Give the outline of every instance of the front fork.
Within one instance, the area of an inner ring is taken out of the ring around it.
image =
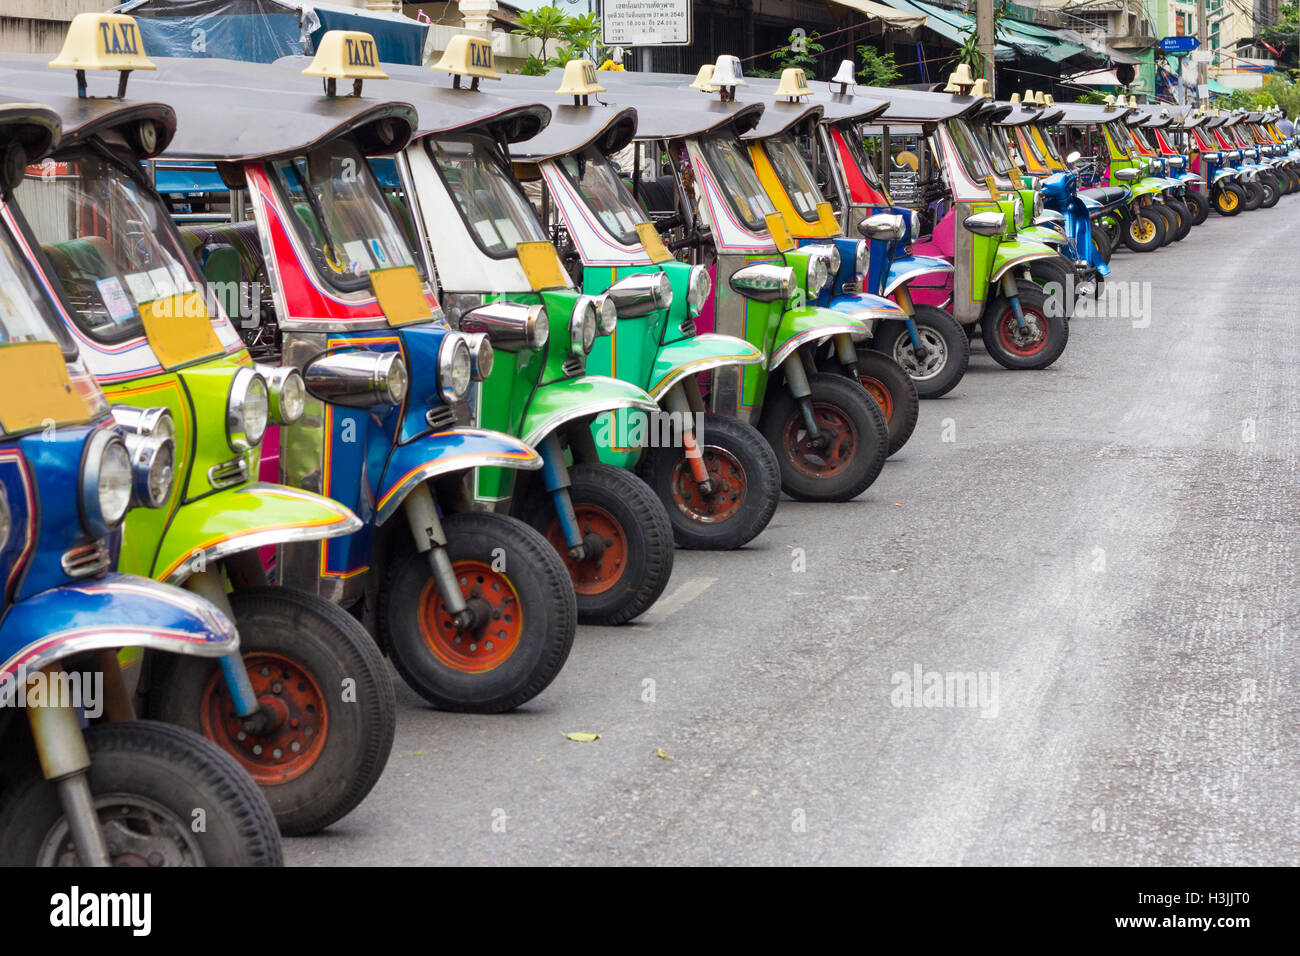
[[[664,396],[663,402],[669,413],[678,415],[682,423],[681,433],[684,455],[688,466],[701,494],[707,497],[716,490],[705,464],[701,447],[694,431],[694,424],[697,414],[703,414],[704,407],[695,378],[687,378],[673,385]]]
[[[921,342],[914,320],[915,306],[910,294],[910,289],[905,285],[899,285],[894,291],[894,300],[906,314],[906,325],[916,359],[919,363],[925,359],[927,351]]]
[[[1010,302],[1020,331],[1024,334],[1037,338],[1042,334],[1035,319],[1026,317],[1019,300],[1018,291],[1018,284],[1013,271],[1009,269],[1002,278],[1002,290]]]
[[[807,434],[806,444],[815,449],[825,446],[829,440],[817,425],[811,398],[811,389],[801,348],[797,348],[782,363],[788,388],[795,399],[804,423]]]
[[[472,630],[476,627],[478,615],[475,609],[471,608],[462,591],[446,548],[448,541],[431,490],[426,482],[419,482],[403,501],[403,507],[417,550],[426,555],[435,585],[443,605],[458,630]]]
[[[262,707],[254,691],[241,653],[237,650],[222,657],[219,662],[224,681],[236,713],[242,719],[245,731],[254,734],[266,733],[275,726],[275,716],[271,711]],[[184,587],[215,605],[232,622],[235,616],[226,591],[225,582],[220,571],[213,567],[192,574],[185,582]]]

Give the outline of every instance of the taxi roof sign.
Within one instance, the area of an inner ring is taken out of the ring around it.
[[[714,71],[714,64],[706,63],[700,67],[694,80],[689,86],[689,88],[709,93],[715,93],[719,91],[719,87],[715,85],[711,82]]]
[[[570,60],[565,66],[560,86],[555,92],[560,95],[572,95],[576,97],[585,97],[593,93],[600,93],[605,92],[605,88],[599,83],[595,66],[590,60],[584,59]]]
[[[805,96],[810,96],[812,92],[808,85],[805,70],[798,68],[787,68],[782,70],[778,87],[774,95],[778,98],[788,97],[792,100]]]
[[[362,31],[331,30],[322,37],[312,64],[302,71],[303,75],[325,78],[327,95],[334,95],[336,81],[341,78],[354,80],[353,94],[359,96],[363,79],[388,79],[387,74],[380,68],[376,43],[371,35]]]
[[[155,65],[147,58],[138,26],[133,18],[122,14],[100,13],[80,13],[72,19],[67,36],[58,56],[48,64],[52,68],[77,70],[78,95],[84,98],[86,94],[85,70],[120,70],[117,97],[125,96],[127,77],[132,70],[156,70]]]
[[[477,80],[481,78],[497,80],[501,78],[495,67],[492,45],[490,40],[463,34],[453,36],[438,63],[433,65],[432,69],[451,74],[455,77],[454,84],[458,89],[460,76],[468,76],[474,80],[473,88],[477,89]]]

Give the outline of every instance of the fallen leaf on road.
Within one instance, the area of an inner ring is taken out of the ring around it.
[[[657,748],[657,756],[662,759],[667,760],[673,760],[674,758],[666,753],[662,748]]]
[[[600,733],[585,732],[570,732],[563,735],[568,739],[577,742],[592,742],[601,738]]]

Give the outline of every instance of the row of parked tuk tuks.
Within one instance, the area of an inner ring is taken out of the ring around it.
[[[81,14],[56,60],[17,56],[0,67],[0,673],[0,863],[31,865],[279,864],[282,836],[318,832],[352,811],[381,777],[394,737],[397,704],[388,664],[435,708],[505,712],[541,694],[566,662],[578,624],[621,625],[649,610],[668,584],[675,548],[739,549],[765,529],[781,498],[844,502],[868,488],[915,428],[920,400],[950,393],[967,369],[972,336],[1007,370],[1040,370],[1062,358],[1077,297],[1098,293],[1118,244],[1143,252],[1180,239],[1209,216],[1268,206],[1299,187],[1296,151],[1267,114],[1207,114],[1171,107],[1059,104],[1033,94],[998,103],[960,71],[944,93],[853,87],[852,67],[817,92],[796,69],[775,80],[745,79],[731,56],[691,77],[604,71],[574,60],[560,79],[498,75],[487,41],[460,35],[433,69],[381,64],[366,33],[329,32],[313,56],[265,64],[148,58],[130,16]]]

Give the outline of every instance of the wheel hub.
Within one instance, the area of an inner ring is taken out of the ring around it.
[[[426,584],[418,603],[419,626],[424,640],[438,660],[455,671],[481,673],[499,666],[514,653],[523,631],[523,610],[517,592],[506,574],[481,561],[460,561],[453,565],[466,605],[465,611],[453,616],[446,608],[433,580]]]
[[[857,435],[852,423],[840,408],[824,404],[815,404],[813,411],[820,433],[816,440],[809,435],[801,414],[796,410],[787,421],[783,443],[787,456],[796,469],[810,476],[822,478],[839,473],[850,463],[856,453]]]
[[[680,459],[675,466],[670,483],[673,502],[678,510],[693,521],[705,524],[719,523],[733,516],[743,504],[747,488],[747,477],[740,461],[723,448],[710,445],[702,449],[704,463],[709,476],[708,483],[696,482],[685,459]]]
[[[95,807],[112,865],[118,867],[202,866],[204,861],[202,853],[187,824],[168,809],[142,795],[114,793],[96,796]],[[37,866],[82,866],[65,819],[61,817],[42,843],[37,859]]]
[[[579,529],[583,536],[583,556],[576,558],[569,553],[558,520],[553,521],[547,533],[548,539],[564,559],[577,593],[587,595],[603,593],[616,585],[624,573],[628,560],[628,549],[626,536],[619,522],[603,509],[594,505],[574,502],[575,514]]]
[[[901,365],[910,377],[916,380],[923,380],[931,378],[938,374],[945,366],[947,356],[946,345],[942,337],[929,328],[917,328],[917,334],[922,346],[922,352],[917,354],[908,335],[900,335],[896,342],[893,356],[896,362]]]

